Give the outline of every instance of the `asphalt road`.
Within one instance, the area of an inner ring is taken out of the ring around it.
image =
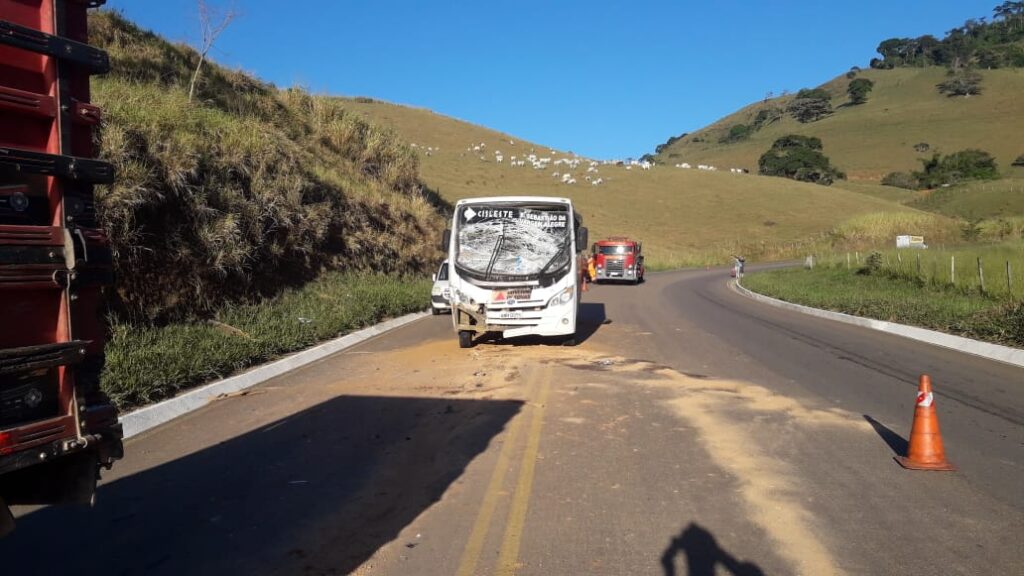
[[[246,394],[224,399],[127,443],[127,458],[104,478],[94,510],[51,508],[22,512],[16,533],[0,543],[3,574],[691,574],[1024,574],[1024,370],[876,332],[767,307],[730,291],[725,270],[655,274],[643,286],[598,286],[585,296],[582,345],[568,349],[546,341],[483,342],[471,350],[458,350],[448,317],[429,318],[272,381]],[[919,373],[932,376],[946,449],[959,472],[910,472],[891,459],[905,449]]]

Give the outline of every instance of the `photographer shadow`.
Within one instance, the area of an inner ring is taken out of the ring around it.
[[[722,565],[732,576],[764,576],[764,572],[754,563],[745,561],[741,562],[720,547],[712,534],[696,523],[690,523],[677,537],[673,538],[661,557],[661,562],[665,576],[677,576],[675,561],[677,555],[685,555],[687,571],[686,576],[714,576],[718,565]]]

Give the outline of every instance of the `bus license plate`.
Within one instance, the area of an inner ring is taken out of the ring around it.
[[[499,313],[499,318],[504,319],[510,319],[517,320],[522,318],[522,311],[506,311]]]

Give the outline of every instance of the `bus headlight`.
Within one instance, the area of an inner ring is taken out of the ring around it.
[[[575,286],[569,286],[562,291],[551,298],[547,304],[548,307],[567,304],[572,301],[575,293]]]

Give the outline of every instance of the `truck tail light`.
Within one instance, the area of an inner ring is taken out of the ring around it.
[[[8,453],[13,445],[13,435],[9,432],[0,432],[0,454],[4,454]]]

